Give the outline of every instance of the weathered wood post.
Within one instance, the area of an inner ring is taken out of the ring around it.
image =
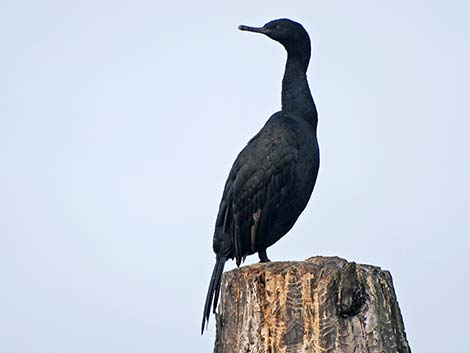
[[[221,299],[216,320],[217,331],[214,352],[219,353],[345,353],[410,353],[402,318],[396,298],[390,273],[374,266],[356,264],[337,257],[314,257],[302,262],[277,262],[252,265],[233,270],[224,274],[221,292]]]

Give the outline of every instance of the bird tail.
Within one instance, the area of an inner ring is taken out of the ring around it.
[[[206,327],[208,323],[210,315],[210,310],[213,302],[213,312],[215,315],[220,289],[221,283],[221,279],[224,267],[227,257],[217,255],[215,265],[212,274],[206,298],[204,309],[202,322],[201,329],[201,334],[203,334]]]

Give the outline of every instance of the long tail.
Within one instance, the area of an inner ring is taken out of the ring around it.
[[[212,274],[206,298],[204,309],[202,322],[201,329],[201,334],[203,334],[206,327],[208,323],[210,315],[210,310],[213,302],[213,313],[215,313],[219,295],[221,283],[221,278],[223,271],[225,263],[227,259],[226,257],[217,255],[216,262]]]

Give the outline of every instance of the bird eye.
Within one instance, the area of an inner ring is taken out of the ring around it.
[[[281,26],[277,25],[276,24],[275,29],[280,29],[280,27]]]

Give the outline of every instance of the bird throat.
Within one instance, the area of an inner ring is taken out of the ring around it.
[[[282,112],[291,112],[299,114],[306,119],[311,120],[316,126],[317,112],[308,84],[306,73],[308,65],[309,57],[305,55],[288,53],[288,55],[282,85]]]

